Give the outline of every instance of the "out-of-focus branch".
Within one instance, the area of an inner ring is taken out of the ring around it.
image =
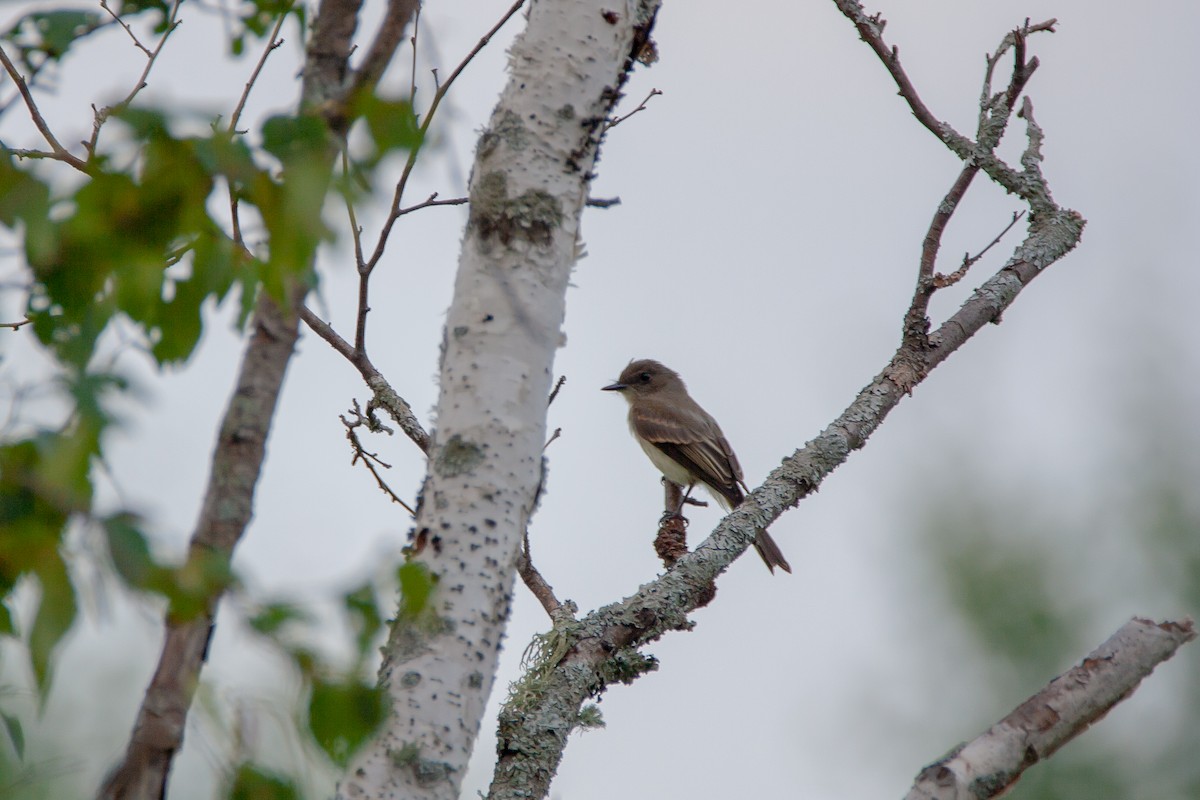
[[[1197,637],[1191,620],[1159,622],[1134,618],[1074,667],[1060,676],[974,740],[968,742],[922,770],[905,800],[982,800],[1003,795],[1031,765],[1045,759],[1110,711],[1113,707],[1131,695],[1143,679],[1161,663],[1172,657],[1179,647]]]
[[[405,35],[410,23],[419,11],[420,5],[419,0],[388,0],[388,5],[382,22],[360,68],[354,78],[354,92],[364,91],[372,91],[386,70]]]
[[[235,548],[251,520],[254,494],[261,472],[267,440],[285,374],[298,334],[302,290],[291,289],[288,302],[281,309],[266,291],[261,293],[254,312],[253,334],[247,343],[232,399],[226,409],[214,452],[205,499],[190,542],[189,559],[203,575],[217,568],[228,569]],[[147,689],[124,757],[98,793],[105,800],[163,800],[172,762],[182,743],[187,714],[207,653],[222,589],[217,587],[206,597],[202,612],[181,618],[169,612],[165,621],[165,636],[159,663]],[[300,105],[308,108],[339,104],[361,0],[321,0],[307,47]],[[336,151],[330,147],[325,166],[331,170]],[[336,128],[337,118],[326,118]]]
[[[227,571],[235,547],[252,517],[254,491],[258,481],[273,414],[297,335],[296,315],[283,313],[264,292],[255,310],[254,333],[245,351],[234,395],[222,423],[212,461],[207,492],[189,547],[189,564],[196,564],[197,574],[214,574],[209,570]],[[174,757],[182,745],[187,713],[206,657],[221,593],[218,589],[209,597],[202,612],[181,620],[168,613],[160,659],[145,694],[123,761],[108,777],[98,796],[104,800],[161,800],[165,797],[167,780]]]

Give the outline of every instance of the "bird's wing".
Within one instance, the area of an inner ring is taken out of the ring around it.
[[[742,478],[740,466],[731,448],[716,422],[700,409],[692,411],[675,408],[667,415],[654,403],[640,403],[630,407],[630,426],[642,439],[652,444],[683,467],[693,476],[727,498],[735,506],[742,498],[736,483]]]

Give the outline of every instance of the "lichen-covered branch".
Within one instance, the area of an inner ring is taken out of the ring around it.
[[[1027,99],[1019,114],[1026,119],[1028,144],[1019,171],[990,154],[1004,128],[995,115],[1010,116],[1035,62],[1025,62],[1022,35],[1008,45],[1022,44],[1011,82],[999,100],[984,91],[980,137],[984,145],[977,145],[936,120],[922,102],[900,66],[897,52],[882,45],[882,19],[867,16],[858,3],[834,0],[856,23],[862,37],[879,53],[919,119],[959,157],[974,160],[986,175],[1022,197],[1031,207],[1026,235],[1005,264],[973,292],[962,307],[930,334],[910,335],[911,321],[906,317],[906,333],[894,357],[829,426],[789,457],[692,552],[679,559],[661,578],[644,585],[631,597],[557,626],[548,636],[556,645],[541,648],[542,660],[529,669],[501,710],[497,764],[488,800],[544,797],[560,762],[568,734],[585,719],[584,704],[614,681],[627,682],[657,665],[637,649],[668,631],[689,628],[688,614],[711,598],[713,581],[779,516],[818,488],[822,480],[864,444],[892,410],[922,382],[932,370],[985,325],[999,322],[1002,313],[1037,275],[1071,251],[1079,241],[1085,221],[1077,212],[1056,206],[1038,166],[1042,133],[1033,121]],[[957,199],[965,191],[969,176],[951,191]]]

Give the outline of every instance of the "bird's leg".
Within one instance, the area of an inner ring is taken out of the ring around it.
[[[665,496],[664,504],[665,509],[660,521],[655,543],[655,551],[668,569],[680,558],[687,553],[686,533],[687,521],[681,514],[685,496],[683,487],[664,478]]]

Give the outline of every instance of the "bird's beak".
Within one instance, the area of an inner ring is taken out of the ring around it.
[[[629,387],[627,386],[629,385],[618,382],[616,382],[609,385],[602,387],[602,390],[607,391],[621,391]]]

